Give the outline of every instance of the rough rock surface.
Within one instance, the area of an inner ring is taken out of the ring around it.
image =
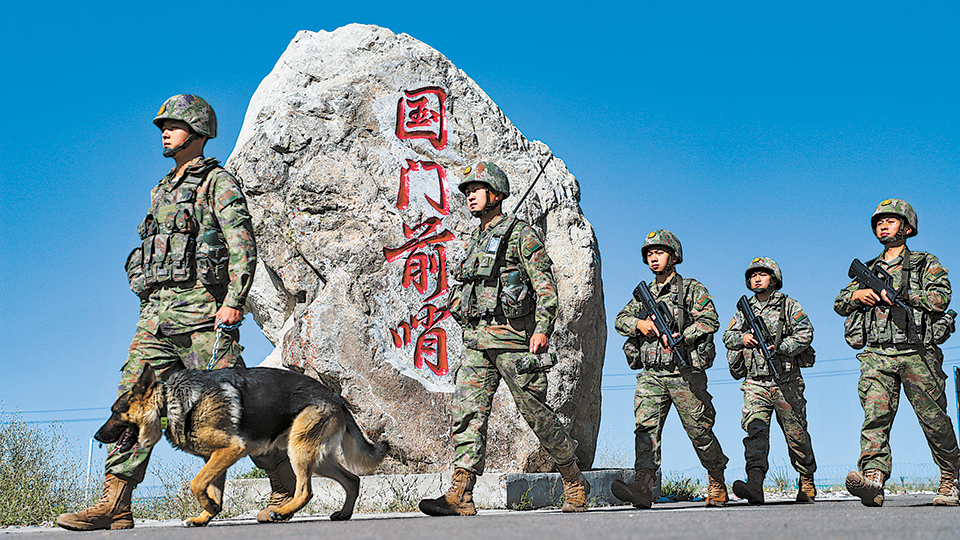
[[[442,294],[445,261],[447,275],[464,256],[464,241],[479,223],[465,211],[465,199],[456,188],[459,171],[482,158],[500,164],[510,177],[514,194],[504,205],[509,212],[552,152],[543,142],[527,140],[474,82],[439,52],[409,36],[374,26],[350,25],[331,32],[299,32],[251,99],[238,142],[226,166],[241,178],[253,213],[260,259],[250,307],[265,334],[278,348],[269,360],[318,376],[322,374],[341,383],[343,392],[362,412],[357,416],[370,434],[390,440],[396,470],[429,472],[448,469],[452,455],[450,407],[454,375],[462,346],[459,326],[443,313],[447,294]],[[579,210],[579,183],[555,157],[518,213],[543,235],[554,266],[561,302],[560,315],[550,343],[559,363],[550,373],[549,402],[579,441],[581,466],[591,466],[600,422],[600,382],[606,334],[598,247],[592,227]],[[518,413],[505,384],[500,386],[489,423],[488,470],[534,471],[551,469],[536,439]],[[446,339],[446,374],[440,349]],[[415,365],[419,343],[421,364]]]

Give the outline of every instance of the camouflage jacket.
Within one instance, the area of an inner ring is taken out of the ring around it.
[[[138,327],[155,334],[160,331],[168,335],[175,335],[213,326],[216,312],[223,305],[243,311],[253,280],[257,256],[252,221],[242,190],[236,178],[219,166],[215,158],[198,158],[189,164],[182,178],[175,178],[176,168],[172,169],[151,192],[151,203],[149,215],[162,219],[159,214],[172,207],[182,190],[178,190],[188,176],[202,176],[193,206],[201,235],[206,231],[217,231],[229,256],[223,284],[206,285],[195,275],[186,281],[177,283],[169,282],[150,288],[141,300],[141,313]]]
[[[503,250],[503,261],[496,263],[496,254],[512,220],[504,215],[496,217],[485,229],[478,228],[469,241],[465,259],[454,272],[454,276],[460,283],[452,288],[449,303],[450,311],[462,326],[464,346],[474,350],[493,349],[526,350],[532,334],[541,333],[548,336],[552,333],[558,310],[558,299],[551,261],[538,234],[522,220],[517,222]]]
[[[812,323],[797,300],[775,290],[766,303],[760,304],[755,294],[748,301],[755,315],[760,316],[775,341],[778,331],[782,334],[780,342],[775,344],[775,355],[773,360],[782,378],[793,378],[799,375],[799,367],[791,359],[812,344],[814,329]],[[727,349],[731,351],[742,351],[747,378],[770,377],[772,374],[766,361],[756,348],[745,348],[743,344],[744,333],[750,333],[743,315],[738,308],[722,338]]]
[[[909,291],[901,300],[910,308],[908,313],[900,307],[887,305],[882,302],[871,308],[853,301],[852,294],[862,288],[855,280],[842,290],[835,301],[834,310],[842,316],[849,317],[859,311],[863,316],[866,338],[866,351],[880,354],[894,355],[920,351],[933,342],[933,320],[948,307],[951,297],[951,288],[947,271],[935,256],[925,252],[909,251],[911,265]],[[881,268],[890,274],[893,288],[899,290],[903,280],[903,252],[890,262],[884,261],[882,255],[872,261],[865,263],[867,267]]]
[[[649,284],[650,291],[657,302],[663,301],[669,308],[678,322],[683,321],[684,327],[680,333],[682,337],[682,346],[704,357],[701,362],[693,358],[693,365],[701,369],[707,369],[712,363],[715,352],[712,341],[712,334],[718,331],[720,325],[712,297],[704,285],[692,278],[685,279],[678,274],[661,286],[654,281]],[[636,328],[642,314],[646,319],[641,303],[633,298],[619,313],[615,322],[615,328],[621,335],[636,339],[638,344],[640,359],[645,369],[671,372],[677,369],[672,355],[666,354],[659,338],[645,336]],[[682,301],[677,296],[682,279],[684,292]],[[710,350],[703,350],[708,344]]]

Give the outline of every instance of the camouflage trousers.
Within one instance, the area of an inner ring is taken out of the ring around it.
[[[567,464],[574,460],[577,443],[559,420],[555,412],[546,405],[548,381],[546,373],[540,372],[517,374],[516,366],[530,354],[524,351],[497,349],[480,350],[464,349],[464,358],[457,371],[453,404],[453,421],[452,436],[455,447],[454,467],[467,469],[479,475],[484,472],[488,423],[493,399],[501,379],[506,383],[513,396],[520,413],[539,439],[542,446],[557,464]]]
[[[743,415],[741,426],[747,435],[743,440],[746,471],[759,468],[765,475],[769,467],[768,460],[771,418],[774,413],[787,442],[788,452],[792,466],[801,474],[812,475],[816,470],[816,463],[809,434],[807,430],[806,403],[804,396],[804,380],[799,376],[779,384],[772,382],[759,382],[748,378],[740,385],[744,395]]]
[[[121,371],[122,375],[117,394],[121,395],[132,388],[139,378],[147,363],[160,372],[180,360],[187,369],[207,369],[212,355],[217,333],[212,329],[170,336],[153,334],[139,327],[130,346],[127,360]],[[126,452],[118,452],[115,444],[109,446],[105,473],[119,475],[136,483],[143,482],[150,456],[152,450],[136,447]],[[223,331],[217,349],[217,360],[212,369],[236,367],[245,367],[241,355],[242,348],[239,344],[239,330]]]
[[[713,431],[716,413],[712,403],[712,397],[707,391],[707,375],[701,370],[684,369],[679,372],[665,373],[652,372],[645,369],[639,374],[635,396],[636,440],[636,468],[658,470],[661,464],[661,438],[664,425],[671,405],[675,405],[682,424],[703,466],[709,471],[725,469],[728,459],[723,453],[720,443]]]
[[[953,426],[947,410],[945,387],[946,376],[942,369],[942,358],[937,350],[928,349],[924,355],[919,353],[891,356],[867,352],[858,354],[861,364],[861,374],[859,382],[859,394],[865,417],[860,436],[861,450],[858,466],[860,470],[878,469],[889,475],[892,467],[892,456],[889,441],[890,432],[899,403],[901,385],[917,416],[936,465],[942,470],[956,471],[960,462],[960,451]]]

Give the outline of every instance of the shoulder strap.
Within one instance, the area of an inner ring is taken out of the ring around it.
[[[776,334],[775,341],[776,345],[779,346],[782,340],[783,333],[787,323],[786,310],[788,296],[784,293],[780,303],[780,310],[779,317],[780,319]]]
[[[685,313],[687,309],[686,294],[689,289],[686,285],[686,280],[678,275],[678,298],[680,306],[679,313],[678,322],[679,331],[682,333],[686,326],[685,321]]]

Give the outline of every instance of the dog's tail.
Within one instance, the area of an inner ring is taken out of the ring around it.
[[[345,435],[342,440],[342,448],[345,464],[348,469],[360,474],[367,474],[377,467],[391,450],[388,441],[381,440],[374,444],[368,441],[352,414],[348,411],[346,415]]]

